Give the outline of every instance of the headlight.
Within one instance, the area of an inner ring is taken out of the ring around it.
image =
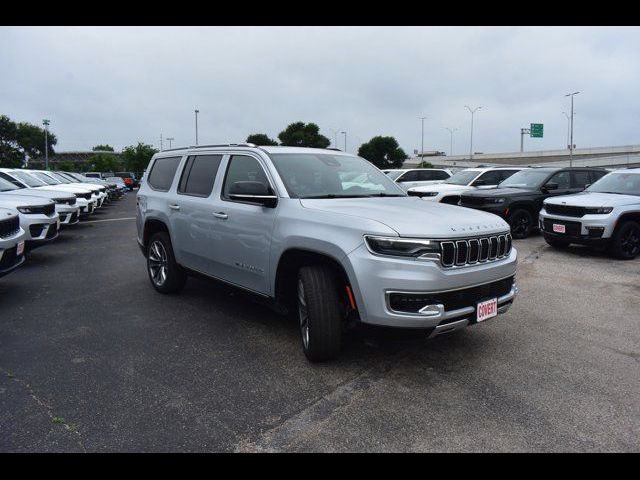
[[[585,210],[585,214],[608,214],[612,212],[613,211],[613,207],[595,207],[591,208],[586,208]]]
[[[29,214],[33,213],[33,210],[31,208],[27,207],[17,207],[17,210],[21,213],[25,214]]]
[[[429,197],[433,197],[438,195],[439,192],[423,192],[423,196]]]
[[[505,202],[505,198],[496,198],[490,197],[492,198],[485,198],[485,203],[488,204],[501,204]]]
[[[365,241],[370,251],[380,255],[397,256],[415,258],[432,259],[437,258],[440,253],[440,245],[438,241],[417,239],[404,239],[396,237],[387,237],[365,236]]]

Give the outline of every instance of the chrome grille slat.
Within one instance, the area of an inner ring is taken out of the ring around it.
[[[446,268],[454,267],[458,267],[475,264],[481,262],[494,261],[510,255],[512,248],[512,238],[510,233],[502,234],[478,238],[449,240],[441,242],[441,265]]]

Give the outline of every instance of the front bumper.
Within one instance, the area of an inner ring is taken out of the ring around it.
[[[61,226],[68,226],[77,224],[79,222],[80,212],[80,207],[76,206],[70,206],[56,205],[56,211],[60,218],[60,222]]]
[[[21,227],[18,232],[13,236],[9,238],[4,238],[0,239],[0,278],[6,275],[22,265],[25,260],[24,252],[19,255],[17,253],[17,248],[18,244],[25,241],[25,233]]]
[[[600,215],[585,215],[582,217],[573,217],[548,214],[543,207],[540,213],[539,220],[539,228],[544,235],[551,238],[555,238],[573,243],[587,245],[599,245],[606,244],[612,236],[615,226],[615,222],[612,214]],[[566,233],[558,233],[553,231],[553,223],[564,225]]]
[[[85,217],[91,214],[95,211],[95,203],[93,200],[89,200],[86,206],[82,206],[80,209],[80,214],[81,218]]]
[[[422,313],[399,312],[391,308],[389,299],[392,294],[402,294],[432,296],[446,292],[462,291],[504,280],[515,276],[517,263],[517,252],[514,247],[509,256],[498,260],[456,268],[446,268],[441,266],[439,262],[429,261],[409,260],[373,255],[362,245],[347,256],[347,269],[358,308],[360,319],[363,323],[381,326],[409,328],[432,328],[435,333],[439,329],[448,331],[455,327],[452,321],[461,327],[475,322],[476,302],[481,299],[471,299],[468,304],[462,304],[448,310],[444,305],[436,305]],[[512,288],[499,296],[498,301],[499,313],[506,311],[516,295],[518,290],[514,280]]]

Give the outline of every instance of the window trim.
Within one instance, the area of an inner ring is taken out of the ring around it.
[[[258,157],[247,152],[235,152],[233,153],[229,153],[225,167],[224,175],[221,182],[220,187],[219,197],[221,201],[250,205],[264,208],[264,206],[258,203],[247,201],[234,200],[224,195],[225,188],[225,184],[232,161],[234,156],[245,156],[254,159],[263,172],[268,183],[269,188],[274,196],[280,198],[278,192],[274,187],[266,168]]]
[[[153,162],[150,169],[148,168],[149,172],[145,179],[145,184],[147,184],[151,190],[159,192],[165,193],[170,191],[175,181],[176,174],[178,171],[181,163],[183,162],[185,155],[170,155],[168,156],[156,157]],[[169,186],[166,190],[156,188],[149,182],[149,178],[151,175],[155,167],[158,160],[167,159],[169,158],[179,158],[178,166],[177,164],[176,169],[173,175],[172,180]]]
[[[209,198],[214,193],[215,187],[215,183],[220,171],[220,167],[226,154],[210,153],[204,154],[194,154],[188,155],[181,173],[176,189],[176,193],[179,195],[189,196],[199,198]],[[185,173],[189,173],[185,181],[185,187],[187,186],[193,165],[197,156],[205,156],[209,157],[214,156],[221,156],[213,179],[211,190],[207,195],[203,195],[194,193],[182,192],[180,190],[181,184]]]

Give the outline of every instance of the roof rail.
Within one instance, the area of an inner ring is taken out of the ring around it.
[[[247,147],[252,147],[256,149],[257,145],[250,143],[229,143],[225,144],[216,144],[200,145],[196,145],[167,149],[163,149],[162,152],[182,150],[189,149],[199,149],[203,148],[224,147],[236,146]]]

